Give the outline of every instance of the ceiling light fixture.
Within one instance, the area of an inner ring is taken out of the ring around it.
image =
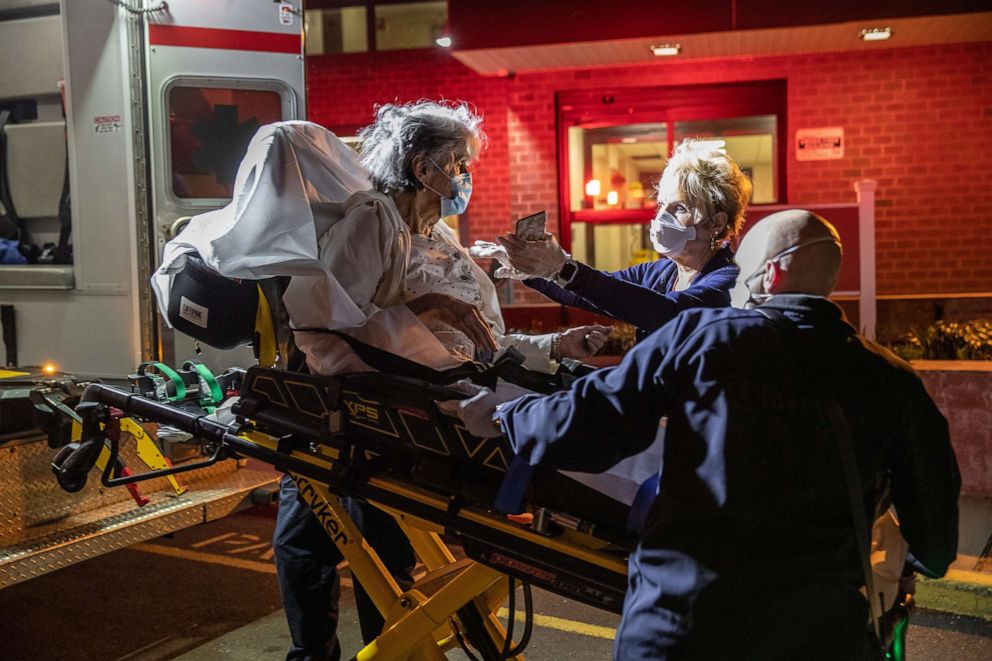
[[[892,35],[892,30],[888,27],[883,28],[873,28],[861,30],[860,35],[863,41],[869,42],[870,41],[881,41],[888,40]]]
[[[714,139],[696,140],[691,143],[692,150],[705,152],[712,151],[717,151],[725,149],[726,143],[724,139],[718,138],[712,138]]]
[[[435,41],[436,45],[443,48],[448,48],[452,46],[452,38],[447,35],[436,37]]]
[[[656,56],[674,56],[679,54],[681,49],[681,45],[677,43],[673,44],[652,45],[650,48],[651,52]]]

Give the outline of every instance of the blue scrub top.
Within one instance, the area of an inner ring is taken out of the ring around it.
[[[527,279],[523,282],[561,304],[584,309],[637,326],[639,341],[684,310],[702,307],[725,307],[730,305],[730,291],[734,286],[739,270],[733,259],[733,252],[725,246],[713,256],[689,287],[681,291],[674,291],[677,277],[677,265],[671,260],[664,258],[612,272],[600,271],[579,262],[575,276],[564,288],[544,278]]]

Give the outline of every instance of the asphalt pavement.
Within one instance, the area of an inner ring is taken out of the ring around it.
[[[161,660],[206,661],[218,660],[273,661],[284,659],[289,642],[272,563],[271,535],[274,525],[274,507],[261,507],[106,555],[0,591],[0,656],[6,661],[59,659],[63,661],[157,661]],[[531,660],[609,659],[617,616],[572,602],[553,594],[535,590],[535,632],[525,655]],[[909,631],[908,656],[912,661],[964,661],[992,659],[992,612],[987,619],[924,611],[918,612]],[[344,581],[339,634],[346,659],[361,647],[349,579]],[[468,659],[461,651],[452,651],[449,659]]]

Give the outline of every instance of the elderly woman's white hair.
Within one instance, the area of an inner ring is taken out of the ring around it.
[[[702,206],[710,216],[721,211],[727,213],[727,225],[721,237],[734,236],[739,232],[744,222],[744,217],[752,192],[752,182],[731,157],[725,151],[709,148],[704,140],[683,140],[676,146],[658,184],[658,191],[676,191],[686,200]]]
[[[463,103],[448,105],[426,100],[401,105],[386,104],[378,108],[374,123],[360,131],[358,135],[361,141],[362,163],[368,171],[375,190],[384,193],[421,190],[422,185],[413,174],[413,160],[419,153],[429,157],[442,168],[451,154],[472,144],[474,137],[481,145],[486,138],[481,128],[482,119]],[[476,154],[466,154],[472,158]]]

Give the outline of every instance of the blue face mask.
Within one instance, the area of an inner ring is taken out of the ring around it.
[[[451,190],[450,197],[424,183],[425,187],[438,194],[441,199],[441,217],[463,214],[466,210],[472,193],[472,179],[470,173],[466,172],[461,174],[451,177]],[[431,163],[439,170],[443,172],[445,171],[428,157]]]

